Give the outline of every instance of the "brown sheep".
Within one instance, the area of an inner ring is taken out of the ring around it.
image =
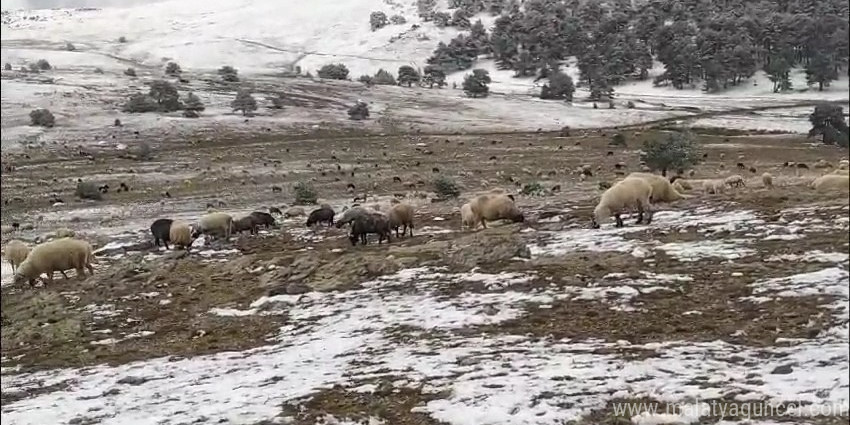
[[[477,225],[479,221],[485,229],[486,227],[486,221],[491,220],[509,219],[513,222],[524,222],[524,216],[514,203],[513,199],[506,195],[480,195],[470,202],[472,211]]]

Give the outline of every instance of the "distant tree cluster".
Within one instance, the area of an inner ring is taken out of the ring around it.
[[[349,70],[344,64],[339,63],[335,64],[327,64],[323,66],[317,72],[319,78],[326,79],[344,80],[348,79]]]
[[[847,72],[850,53],[847,18],[850,8],[846,0],[762,0],[756,1],[652,0],[645,2],[612,1],[608,2],[560,0],[526,0],[522,2],[494,0],[449,0],[453,13],[434,12],[434,1],[419,0],[417,4],[420,15],[440,26],[450,25],[470,29],[449,42],[439,44],[427,63],[440,66],[447,72],[472,68],[478,55],[491,54],[501,69],[512,69],[517,77],[528,76],[543,78],[558,70],[558,64],[570,57],[576,57],[580,79],[576,83],[589,88],[592,99],[603,99],[613,93],[615,86],[629,79],[647,79],[654,58],[664,66],[664,72],[653,81],[657,85],[669,85],[678,89],[699,86],[710,93],[741,84],[762,68],[773,82],[773,90],[779,92],[791,89],[790,74],[792,67],[804,67],[808,84],[822,90],[842,72]],[[490,34],[476,23],[469,26],[469,17],[482,12],[498,15]]]
[[[183,115],[188,118],[197,118],[201,112],[206,108],[198,97],[190,91],[181,102],[177,88],[172,83],[162,80],[154,80],[149,85],[149,91],[146,93],[137,93],[130,96],[122,109],[124,112],[133,113],[160,112],[171,112],[183,110]]]
[[[809,133],[809,137],[822,136],[823,143],[831,145],[837,145],[847,148],[850,144],[850,130],[844,116],[843,109],[841,106],[829,104],[817,105],[809,118],[812,128]]]

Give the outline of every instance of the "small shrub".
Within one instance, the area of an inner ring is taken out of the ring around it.
[[[636,105],[635,104],[634,102],[630,100],[631,101],[627,101],[626,107],[629,109],[634,109]]]
[[[186,96],[184,102],[184,117],[191,118],[195,118],[200,114],[198,113],[205,110],[205,107],[198,96],[195,96],[193,92],[189,92]],[[190,112],[188,111],[194,112],[194,116],[187,116],[186,112]]]
[[[201,116],[200,115],[197,111],[193,110],[188,110],[188,109],[183,111],[182,116],[186,118],[198,118]]]
[[[389,72],[383,69],[379,69],[372,80],[372,83],[376,85],[396,85],[396,80],[394,76]]]
[[[45,109],[36,109],[31,111],[29,115],[31,122],[31,126],[49,127],[53,127],[55,124],[55,117],[49,110]]]
[[[441,176],[434,180],[434,189],[436,194],[442,199],[447,199],[456,198],[460,196],[460,190],[458,186],[455,181],[448,177],[444,176]]]
[[[154,112],[158,110],[158,105],[155,99],[147,94],[141,93],[137,93],[130,96],[126,104],[122,107],[122,111],[129,113],[139,113]]]
[[[351,107],[348,111],[349,119],[354,120],[363,120],[369,117],[369,113],[368,106],[365,102],[358,102],[357,104]]]
[[[369,75],[361,75],[358,80],[358,81],[363,83],[367,86],[371,86],[374,84],[373,77]]]
[[[348,78],[349,70],[344,64],[339,63],[337,64],[327,64],[317,71],[318,76],[323,79],[327,79],[344,80]]]
[[[317,203],[318,196],[316,190],[308,183],[298,182],[293,186],[293,190],[295,197],[294,203],[297,205],[312,205]]]
[[[182,71],[180,67],[177,63],[173,62],[168,62],[165,68],[165,74],[167,75],[174,76],[178,76],[180,75]]]
[[[440,11],[442,12],[435,12],[433,15],[433,20],[436,27],[441,28],[448,27],[451,22],[451,16],[449,13]]]
[[[565,126],[560,129],[559,134],[560,137],[570,137],[571,132],[571,128],[569,126]]]
[[[376,12],[371,12],[369,21],[370,25],[371,31],[375,31],[387,25],[388,23],[387,15],[383,12],[379,11],[374,11]]]
[[[113,125],[116,127],[121,127],[122,125],[122,123],[120,119],[116,118]]]
[[[533,182],[523,186],[520,193],[527,196],[541,196],[545,194],[545,190],[543,186],[538,182]]]
[[[78,182],[75,191],[75,195],[81,199],[102,200],[103,198],[102,193],[98,190],[98,186],[94,183],[88,182]]]
[[[137,77],[136,72],[134,68],[127,68],[124,72],[125,75],[132,77]]]
[[[70,51],[75,51],[76,49],[76,48],[72,43],[68,42],[65,46],[65,50]]]
[[[257,108],[257,102],[248,89],[242,89],[237,92],[236,98],[231,102],[231,106],[234,111],[242,111],[243,116],[248,116],[252,115]]]
[[[104,74],[104,72],[102,68],[97,67],[94,69],[94,73],[97,74]]]
[[[46,59],[39,59],[36,63],[39,69],[44,71],[52,69],[52,67]]]
[[[127,38],[125,36],[121,36],[118,38],[118,42],[121,43],[125,43],[127,42]]]
[[[153,158],[153,152],[149,144],[144,142],[140,142],[138,148],[138,153],[137,158],[140,160],[149,160]]]
[[[30,63],[29,62],[28,67],[29,72],[38,73],[41,71],[36,63]],[[22,68],[23,71],[26,71],[26,69]]]
[[[9,71],[13,70],[12,69],[12,65],[8,62],[4,64],[4,70]]]
[[[609,143],[610,146],[616,146],[625,147],[627,146],[627,142],[625,137],[622,133],[618,133],[614,135]]]
[[[239,82],[238,71],[231,66],[222,66],[218,71],[218,73],[221,77],[223,81],[228,82]]]
[[[391,24],[396,25],[402,25],[406,23],[407,22],[405,18],[403,16],[399,15],[392,15],[389,19]]]

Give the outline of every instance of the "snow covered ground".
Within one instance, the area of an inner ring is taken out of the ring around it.
[[[89,141],[80,131],[116,132],[108,128],[116,117],[131,128],[157,131],[172,136],[208,128],[250,129],[228,107],[236,89],[207,83],[217,78],[213,72],[224,64],[237,67],[244,80],[254,83],[257,92],[302,91],[309,96],[321,93],[338,102],[331,108],[291,107],[285,113],[261,112],[254,122],[273,127],[333,123],[338,126],[387,127],[381,118],[431,131],[499,131],[598,127],[631,124],[703,113],[752,108],[779,107],[824,100],[848,102],[848,81],[844,75],[823,92],[807,88],[801,69],[792,73],[793,92],[776,95],[762,72],[743,84],[717,94],[705,94],[697,87],[681,90],[653,87],[650,79],[663,71],[659,63],[651,70],[649,80],[630,82],[617,87],[616,110],[608,110],[605,104],[597,110],[580,101],[588,94],[580,87],[573,104],[535,99],[540,86],[530,78],[514,79],[512,71],[498,70],[492,60],[482,57],[475,66],[491,71],[493,95],[486,99],[466,99],[460,90],[439,90],[380,87],[367,90],[360,83],[331,83],[271,76],[297,67],[314,74],[324,63],[341,62],[349,68],[352,81],[383,68],[395,72],[401,64],[422,68],[438,42],[451,40],[458,30],[438,27],[417,17],[414,0],[319,0],[286,8],[272,0],[224,2],[170,0],[102,9],[11,11],[3,17],[1,61],[10,63],[15,71],[2,73],[3,149],[22,142]],[[181,91],[195,91],[209,107],[200,120],[150,114],[128,116],[117,111],[129,94],[144,88],[144,82],[161,76],[165,62],[177,61],[192,83],[180,85]],[[806,132],[809,107],[748,114],[717,115],[690,122],[696,126]],[[27,113],[36,106],[50,108],[57,116],[57,127],[46,131],[29,127]],[[373,121],[354,124],[346,119],[345,108],[360,97],[371,103]],[[378,10],[405,17],[406,24],[389,25],[374,32],[369,29],[369,12]],[[37,75],[22,75],[16,70],[43,57],[58,69]],[[466,71],[448,76],[449,86],[460,84]],[[127,67],[135,68],[140,78],[130,78],[122,74]],[[576,65],[569,60],[565,70],[577,80]],[[65,51],[66,42],[74,44],[75,51]],[[481,15],[486,25],[494,18]],[[630,100],[635,109],[625,108]]]
[[[437,268],[415,268],[378,278],[352,291],[261,297],[244,310],[213,308],[208,314],[223,316],[287,315],[290,321],[265,348],[180,359],[161,358],[127,364],[4,375],[3,394],[34,394],[3,406],[4,423],[23,425],[92,420],[102,424],[181,423],[199,422],[249,424],[280,415],[280,403],[305,398],[337,383],[354,392],[370,393],[378,390],[369,379],[391,378],[393,388],[414,388],[438,396],[413,410],[453,425],[511,424],[549,424],[578,419],[616,399],[649,399],[706,409],[699,403],[725,398],[740,402],[799,403],[793,414],[803,418],[819,415],[846,415],[850,406],[848,276],[845,253],[817,252],[806,254],[812,261],[825,263],[817,270],[752,281],[753,295],[739,302],[759,304],[778,299],[816,294],[834,299],[828,306],[838,324],[812,339],[776,341],[776,346],[757,348],[720,341],[671,341],[636,344],[589,339],[540,339],[506,333],[462,333],[463,328],[501,324],[521,316],[531,304],[543,309],[565,299],[597,299],[627,313],[641,308],[635,297],[659,291],[678,291],[678,287],[693,280],[689,275],[653,273],[650,262],[637,280],[613,273],[586,287],[517,289],[534,279],[534,273],[453,273]],[[666,243],[622,239],[626,234],[643,232],[647,227],[603,228],[603,234],[622,243],[582,244],[585,230],[574,229],[537,235],[550,242],[534,249],[533,256],[549,256],[570,251],[629,252],[647,262],[657,250],[681,262],[718,256],[731,263],[743,256],[764,256],[767,262],[798,261],[799,257],[762,254],[756,242],[770,235],[826,230],[848,232],[846,221],[817,218],[813,209],[785,209],[777,222],[768,225],[751,211],[728,211],[708,206],[689,211],[659,213],[653,227],[670,234],[697,228],[704,238],[672,248]],[[446,297],[441,292],[463,283],[482,283],[483,290]],[[642,414],[632,418],[633,423],[661,423],[670,416]],[[400,342],[390,336],[400,327],[415,329],[416,337]],[[733,231],[747,235],[745,240],[733,241],[716,236]],[[698,420],[701,414],[680,414],[672,419],[686,423]],[[716,246],[722,242],[741,255],[730,255]],[[846,215],[847,207],[834,207],[829,214]],[[622,356],[631,352],[652,355]]]

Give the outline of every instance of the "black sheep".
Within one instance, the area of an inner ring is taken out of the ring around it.
[[[334,217],[335,213],[333,209],[327,208],[320,208],[311,212],[306,223],[306,227],[309,227],[315,224],[323,223],[327,223],[330,228],[334,223]]]
[[[271,214],[259,211],[255,211],[251,213],[250,212],[250,216],[256,225],[265,227],[267,228],[276,224],[276,222],[274,218]],[[277,210],[279,214],[281,210]]]
[[[163,243],[166,249],[169,249],[168,244],[170,241],[170,231],[173,220],[164,218],[162,219],[158,219],[154,221],[150,228],[152,234],[154,238],[155,245],[159,247],[161,242]]]
[[[349,239],[353,246],[357,244],[358,238],[363,245],[368,244],[367,234],[374,233],[378,235],[378,243],[380,244],[385,238],[389,244],[391,237],[390,225],[386,216],[372,213],[358,216],[352,221],[351,232]]]
[[[257,234],[257,225],[254,220],[252,216],[248,215],[233,220],[232,225],[232,233],[240,233],[245,231],[249,231],[251,235]]]

